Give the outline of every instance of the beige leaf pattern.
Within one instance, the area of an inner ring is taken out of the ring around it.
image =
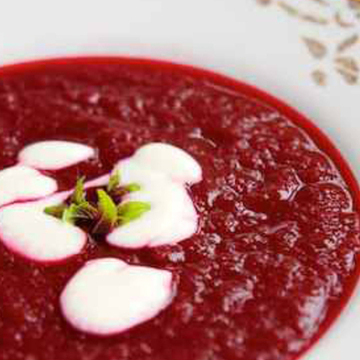
[[[322,36],[325,40],[320,40],[304,34],[301,38],[311,56],[317,64],[322,63],[330,58],[334,71],[339,74],[346,84],[351,85],[355,85],[359,84],[360,70],[360,55],[357,59],[354,53],[360,50],[360,33],[354,30],[355,27],[360,27],[360,0],[342,0],[344,5],[341,9],[331,0],[303,0],[297,4],[291,0],[256,0],[257,3],[263,5],[274,5],[286,15],[299,21],[311,23],[315,26],[321,25],[324,26],[324,31],[329,31],[329,36]],[[310,73],[312,81],[319,86],[324,87],[330,80],[328,74],[323,70],[316,68]],[[333,36],[332,28],[334,25],[339,28],[343,37],[340,41]],[[304,12],[302,5],[307,2],[311,2],[315,4],[312,11]]]
[[[312,78],[315,83],[316,84],[320,86],[325,86],[327,82],[327,76],[325,72],[317,69],[318,70],[314,70],[311,74]]]
[[[354,34],[349,37],[348,37],[344,40],[337,46],[337,50],[339,53],[343,52],[347,50],[356,44],[359,40],[359,36],[358,34]]]
[[[303,40],[308,49],[310,53],[314,58],[321,59],[325,57],[327,53],[327,49],[325,45],[321,42],[320,41],[313,38],[305,37],[303,37]]]

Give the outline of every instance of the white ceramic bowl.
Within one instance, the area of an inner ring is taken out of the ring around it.
[[[255,4],[255,0],[133,0],[129,1],[97,0],[65,0],[54,2],[43,0],[33,1],[14,0],[0,2],[0,65],[33,59],[77,55],[127,55],[165,59],[207,68],[247,82],[268,91],[298,109],[314,121],[335,143],[352,166],[356,175],[360,176],[360,137],[360,113],[359,86],[350,87],[336,77],[325,89],[315,86],[309,79],[309,73],[314,65],[298,40],[300,31],[305,31],[304,26],[296,23],[274,11],[262,9]],[[358,335],[360,331],[360,287],[341,316],[326,335],[304,356],[304,360],[355,360],[359,358],[357,354]],[[331,0],[340,4],[342,0]]]

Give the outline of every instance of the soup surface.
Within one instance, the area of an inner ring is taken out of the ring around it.
[[[204,179],[188,189],[199,216],[199,225],[196,235],[175,245],[126,250],[110,246],[104,241],[90,239],[80,254],[55,264],[32,262],[10,251],[0,241],[0,360],[236,360],[294,360],[313,344],[337,316],[347,301],[357,279],[357,258],[359,250],[359,214],[357,185],[348,168],[336,150],[320,132],[298,114],[270,97],[244,85],[211,73],[182,66],[149,61],[105,58],[49,61],[3,68],[0,73],[0,169],[14,165],[21,149],[31,143],[46,140],[63,140],[83,143],[96,149],[96,157],[65,169],[43,172],[57,179],[61,190],[71,189],[79,176],[91,179],[109,172],[117,161],[133,154],[142,145],[152,142],[165,142],[184,149],[201,164]],[[88,335],[71,327],[60,312],[59,297],[70,278],[89,260],[113,256],[134,265],[143,265],[171,271],[176,294],[170,305],[154,318],[118,335],[103,337]]]

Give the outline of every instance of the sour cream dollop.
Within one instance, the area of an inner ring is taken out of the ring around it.
[[[105,258],[89,262],[75,274],[66,286],[61,295],[60,300],[61,309],[65,317],[73,327],[84,332],[99,335],[109,335],[125,331],[156,316],[170,303],[173,295],[172,280],[171,272],[143,266],[133,266],[114,258]]]

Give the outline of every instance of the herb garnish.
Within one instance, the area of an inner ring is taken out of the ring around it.
[[[115,190],[119,187],[121,178],[120,175],[120,173],[117,169],[110,177],[107,187],[107,191],[110,193]]]
[[[133,202],[127,202],[118,206],[117,213],[121,224],[125,224],[134,220],[138,218],[144,214],[146,212],[150,210],[150,204],[148,203],[136,201],[131,201]]]
[[[138,191],[142,188],[136,183],[132,183],[125,185],[121,185],[121,177],[119,171],[115,171],[110,177],[107,186],[103,188],[96,189],[95,198],[90,200],[87,199],[88,195],[84,188],[85,177],[80,177],[77,181],[74,191],[67,201],[59,205],[52,206],[45,208],[44,213],[60,219],[65,222],[85,228],[89,232],[95,235],[108,233],[116,227],[126,224],[141,217],[144,213],[150,210],[150,204],[146,202],[136,201],[124,201],[124,197],[129,193]]]
[[[98,233],[103,227],[112,229],[116,225],[118,220],[117,211],[117,207],[112,199],[104,190],[100,189],[101,190],[97,190],[98,202],[98,209],[100,216],[98,223],[96,225],[95,232]]]

